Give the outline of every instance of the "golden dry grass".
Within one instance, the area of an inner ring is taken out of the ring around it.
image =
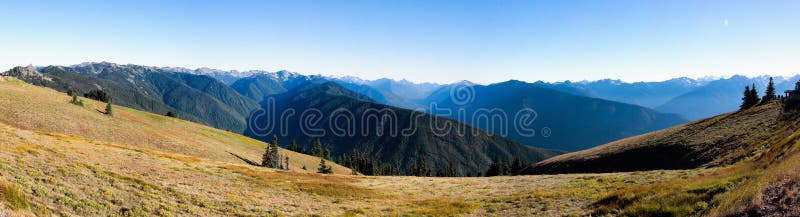
[[[175,156],[192,156],[184,160],[196,161],[203,159],[234,163],[242,162],[229,154],[231,152],[253,160],[260,160],[265,143],[237,134],[186,121],[118,106],[114,107],[115,117],[97,116],[105,108],[105,103],[83,98],[86,105],[82,107],[69,104],[70,97],[62,93],[30,85],[12,78],[4,78],[0,83],[0,103],[3,107],[0,111],[0,122],[17,128],[58,134],[66,136],[74,136],[132,147],[156,150],[166,154],[179,154]],[[281,154],[290,157],[290,168],[294,171],[303,171],[301,166],[306,165],[310,172],[315,172],[319,162],[318,158],[281,149]],[[350,169],[332,163],[335,174],[350,174]]]

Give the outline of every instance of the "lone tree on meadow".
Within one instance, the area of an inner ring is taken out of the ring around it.
[[[332,174],[332,167],[326,164],[326,160],[324,158],[320,158],[321,160],[317,173],[326,174]]]
[[[761,101],[761,104],[766,104],[777,98],[775,94],[775,89],[773,79],[771,76],[769,79],[769,82],[764,95]]]
[[[273,162],[272,148],[272,142],[266,144],[264,152],[262,156],[261,166],[264,167],[268,167],[272,168],[273,166],[272,162]],[[273,142],[275,140],[274,136],[273,138]]]
[[[759,104],[760,99],[757,93],[757,91],[754,84],[752,86],[746,86],[745,88],[744,95],[742,99],[742,103],[739,110],[743,110],[748,109],[754,106]]]
[[[109,116],[113,116],[112,99],[111,100],[109,97],[108,102],[105,109],[105,114]]]
[[[282,166],[281,159],[280,155],[278,151],[279,149],[277,144],[278,140],[276,135],[273,135],[271,142],[267,144],[264,154],[263,153],[261,165],[263,167],[275,168],[279,168]]]
[[[273,137],[270,146],[270,156],[272,168],[279,168],[282,166],[281,163],[281,158],[279,152],[278,139],[276,135],[273,135]]]

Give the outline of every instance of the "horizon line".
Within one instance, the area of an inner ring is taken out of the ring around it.
[[[686,76],[673,77],[665,80],[649,80],[631,81],[620,78],[613,78],[609,77],[593,80],[586,79],[578,80],[570,80],[570,79],[554,81],[546,81],[542,80],[530,81],[513,78],[495,82],[477,82],[469,80],[461,80],[449,82],[421,81],[405,78],[398,78],[384,77],[369,79],[351,75],[333,75],[335,74],[324,75],[319,73],[315,74],[307,74],[292,70],[284,69],[272,71],[263,69],[249,69],[245,70],[235,69],[222,69],[205,66],[195,68],[180,66],[158,66],[141,64],[129,63],[124,64],[106,61],[88,61],[76,64],[66,65],[59,65],[55,64],[47,65],[37,65],[30,63],[24,66],[20,65],[13,66],[1,72],[5,72],[17,67],[22,67],[33,66],[39,68],[51,66],[71,67],[75,67],[86,64],[100,64],[105,63],[119,65],[130,65],[146,67],[152,67],[161,69],[178,68],[196,71],[204,69],[229,73],[232,72],[255,72],[254,74],[246,76],[235,76],[233,77],[245,78],[257,74],[264,74],[282,72],[294,73],[305,76],[316,76],[335,79],[355,78],[365,82],[369,82],[386,79],[394,81],[404,81],[416,84],[448,85],[463,82],[468,82],[480,85],[488,85],[501,83],[509,81],[520,81],[528,83],[537,83],[541,82],[549,84],[578,83],[590,83],[604,81],[617,81],[628,84],[643,83],[653,83],[664,82],[676,79],[690,79],[696,81],[729,79],[733,77],[740,76],[750,79],[761,77],[767,77],[788,79],[796,76],[800,76],[800,73],[792,73],[775,75],[765,74],[760,74],[753,77],[737,73],[721,75],[707,75],[694,77]],[[200,75],[208,75],[209,73]]]

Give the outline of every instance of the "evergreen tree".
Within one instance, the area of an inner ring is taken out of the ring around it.
[[[302,147],[297,144],[295,140],[292,140],[290,144],[287,148],[288,149],[292,151],[300,153],[304,153],[304,151]]]
[[[331,166],[326,165],[326,160],[321,158],[321,161],[317,172],[320,173],[325,174],[329,174],[333,173],[332,170]]]
[[[770,102],[775,99],[776,99],[775,90],[773,79],[771,76],[769,79],[769,82],[764,95],[761,101],[761,104],[766,104]]]
[[[287,155],[285,158],[285,163],[284,168],[285,170],[289,170],[289,158]]]
[[[419,173],[418,167],[416,162],[413,162],[412,165],[409,166],[409,173],[408,171],[407,175],[412,176],[419,176],[418,171]]]
[[[265,150],[262,156],[261,166],[264,167],[269,167],[272,165],[270,165],[272,161],[271,156],[272,158],[271,151],[271,144],[267,144],[265,148]]]
[[[740,106],[740,110],[744,110],[750,107],[749,102],[748,103],[749,96],[751,92],[750,91],[750,87],[748,86],[746,86],[744,91],[743,96],[741,99],[742,100],[742,104]]]
[[[279,152],[278,140],[277,135],[273,135],[273,137],[270,143],[270,151],[269,149],[270,156],[270,160],[271,160],[268,167],[275,168],[279,168],[282,166],[281,161],[280,163],[281,159]]]
[[[331,160],[331,150],[328,148],[326,148],[323,150],[322,157],[326,159]]]
[[[740,107],[740,110],[742,110],[750,108],[758,104],[760,100],[758,96],[757,91],[754,84],[752,86],[746,86],[742,100],[743,101]]]
[[[303,170],[307,170],[307,166],[304,164],[302,167]]]
[[[323,151],[321,142],[319,138],[317,138],[314,143],[311,151],[311,155],[314,156],[322,158],[323,156]]]
[[[515,158],[511,166],[511,175],[517,174],[526,167],[527,163],[524,163],[517,158]]]
[[[511,169],[509,165],[504,161],[503,161],[496,158],[495,159],[487,170],[486,172],[486,176],[499,176],[510,175],[511,173]]]
[[[418,176],[420,176],[427,177],[432,175],[429,167],[427,164],[426,160],[423,158],[419,158],[418,172]]]
[[[500,161],[496,158],[495,158],[485,173],[485,176],[497,176],[499,173],[499,167],[498,162]]]
[[[109,97],[107,105],[105,109],[105,114],[111,116],[113,116],[112,101]]]
[[[500,167],[499,172],[500,170],[500,175],[505,176],[510,175],[511,173],[509,164],[506,163],[508,162],[502,161],[500,163]]]
[[[750,89],[751,92],[749,102],[750,100],[751,107],[759,104],[761,98],[759,97],[755,86],[754,83],[753,83]]]

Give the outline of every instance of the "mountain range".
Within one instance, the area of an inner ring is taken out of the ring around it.
[[[79,96],[94,90],[101,90],[107,92],[116,104],[158,114],[164,114],[171,111],[178,113],[181,118],[215,127],[221,129],[242,132],[245,128],[245,119],[251,111],[259,107],[257,102],[242,96],[227,85],[208,76],[169,71],[161,68],[132,65],[121,65],[103,62],[104,63],[84,64],[67,67],[61,66],[51,66],[36,68],[31,66],[25,67],[16,67],[4,73],[30,83],[51,88],[63,92],[74,92]]]
[[[695,82],[684,79],[649,85],[601,81],[593,85],[619,85],[636,92],[612,101],[598,96],[614,91],[591,90],[580,84],[512,81],[483,85],[465,81],[429,89],[425,98],[407,98],[402,93],[363,82],[349,82],[321,76],[308,76],[289,72],[261,73],[239,76],[216,72],[215,76],[235,76],[229,83],[197,71],[182,72],[156,67],[97,63],[72,66],[18,67],[2,73],[0,80],[0,101],[6,109],[0,110],[0,166],[0,212],[14,216],[55,215],[231,215],[314,215],[318,214],[355,215],[417,215],[446,216],[494,214],[501,215],[682,216],[796,216],[800,211],[800,181],[800,119],[797,94],[740,110],[736,108],[744,85],[754,84],[761,93],[769,77],[748,78],[741,76]],[[262,168],[250,163],[264,153],[265,142],[277,134],[283,147],[295,140],[308,150],[316,140],[335,158],[353,156],[341,164],[329,163],[335,175],[315,174],[314,165],[324,168],[327,160],[288,150],[278,150],[288,169]],[[528,135],[504,133],[503,128],[520,127],[506,124],[484,124],[478,119],[461,118],[481,114],[493,119],[492,107],[502,111],[530,111],[523,127],[532,128],[536,139],[553,139],[577,149],[592,142],[628,137],[571,153],[532,146],[548,145],[549,140],[527,141]],[[480,175],[508,169],[503,163],[514,160],[532,163],[525,169],[510,171],[514,174],[556,174],[541,176],[507,176],[509,172],[497,173],[498,177],[474,178],[441,178],[394,176],[361,176],[359,166],[377,163],[406,175],[429,176],[432,172],[412,173],[423,168],[445,176]],[[177,110],[183,118],[222,129],[235,114],[243,115],[244,136],[162,115],[157,109]],[[655,110],[671,103],[698,118],[686,124],[680,116]],[[410,109],[387,104],[396,99],[437,108]],[[778,92],[794,87],[794,78],[774,78]],[[91,97],[99,91],[108,92],[116,106]],[[84,103],[70,103],[71,97],[53,90],[78,94],[91,93],[87,98],[75,96]],[[276,113],[288,114],[289,122],[267,116]],[[276,123],[286,123],[275,131],[263,130]],[[636,103],[662,104],[654,109]],[[114,109],[113,115],[100,110],[107,106]],[[711,104],[721,104],[714,109],[699,110]],[[116,103],[127,103],[138,108],[127,108]],[[340,120],[335,114],[354,115]],[[456,114],[437,113],[445,108]],[[663,93],[658,89],[671,89],[675,92]],[[719,116],[704,116],[723,111]]]
[[[440,171],[449,166],[453,166],[459,176],[474,176],[486,171],[491,163],[498,159],[508,162],[519,160],[523,162],[537,162],[563,152],[535,148],[495,135],[448,118],[438,117],[421,112],[380,104],[366,96],[346,88],[334,82],[326,81],[315,82],[309,81],[281,94],[273,95],[271,100],[262,104],[269,114],[254,113],[258,118],[248,118],[251,122],[248,126],[265,127],[276,122],[286,123],[286,133],[280,129],[262,130],[255,127],[247,130],[245,135],[265,141],[275,135],[279,135],[281,145],[287,146],[291,140],[304,145],[306,150],[310,150],[313,141],[319,139],[325,147],[330,149],[333,157],[348,155],[356,151],[363,155],[370,156],[401,171],[406,171],[416,163],[423,161],[432,171]],[[296,112],[293,119],[279,119],[284,112],[290,110]],[[456,128],[475,133],[462,135],[455,132]],[[452,126],[451,130],[439,130],[433,126]],[[316,116],[301,116],[310,111]],[[308,125],[300,125],[303,123],[313,123]],[[353,118],[339,118],[347,116]]]
[[[736,110],[743,86],[754,83],[761,92],[769,77],[763,76],[752,78],[741,76],[717,79],[700,79],[678,78],[660,82],[641,82],[629,83],[610,79],[594,81],[534,82],[510,81],[487,85],[463,81],[451,84],[421,83],[390,79],[364,80],[353,77],[330,77],[318,75],[305,75],[286,71],[270,72],[254,70],[248,71],[228,71],[204,68],[192,69],[177,67],[156,67],[133,65],[122,65],[103,62],[99,63],[86,63],[70,66],[16,67],[4,73],[31,83],[65,92],[73,91],[81,95],[94,90],[104,90],[114,99],[114,103],[159,114],[175,111],[184,119],[235,132],[244,132],[251,112],[263,106],[265,98],[287,93],[301,85],[330,82],[369,99],[370,104],[423,112],[449,118],[513,140],[531,146],[569,151],[582,150],[615,140],[661,129],[686,122]],[[506,119],[512,120],[512,113],[527,109],[535,110],[536,118],[526,126],[536,133],[523,135],[514,131],[512,121],[485,127],[474,116],[495,108],[507,112]],[[465,87],[474,92],[471,101],[466,105],[454,104],[455,89]],[[799,76],[789,78],[775,77],[777,92],[793,88]],[[464,117],[457,113],[438,113],[431,108],[432,103],[440,109],[465,112]]]

